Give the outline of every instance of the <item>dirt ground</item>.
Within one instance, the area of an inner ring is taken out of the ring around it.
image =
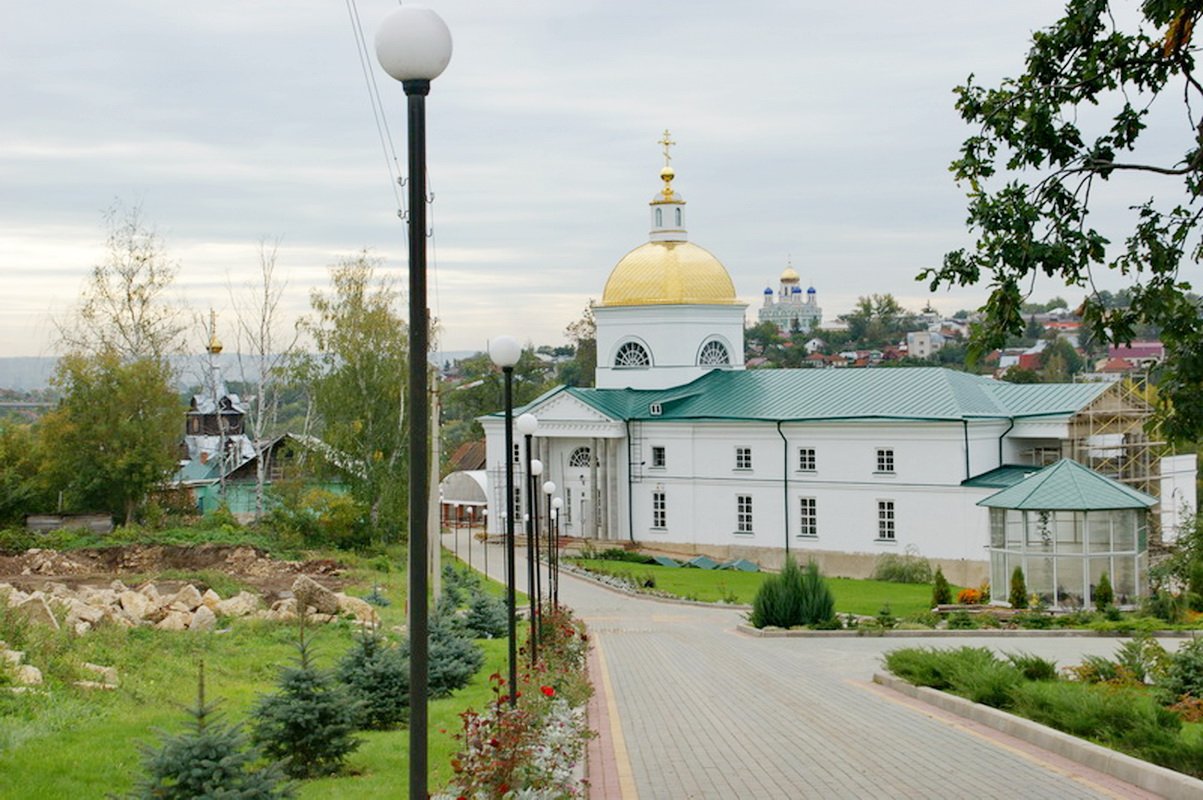
[[[8,583],[23,591],[42,589],[50,582],[61,583],[73,588],[81,586],[106,586],[116,579],[132,584],[155,578],[165,572],[221,572],[253,587],[269,598],[287,592],[298,574],[306,574],[333,590],[340,590],[345,583],[342,566],[331,559],[322,559],[300,562],[277,560],[256,547],[223,545],[174,546],[154,545],[131,545],[119,547],[74,550],[62,552],[44,549],[31,549],[19,554],[0,554],[0,583]],[[169,587],[176,580],[155,580],[160,586]],[[202,581],[189,581],[203,589]]]

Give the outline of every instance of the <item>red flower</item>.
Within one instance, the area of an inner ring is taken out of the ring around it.
[[[555,691],[553,687],[544,685],[540,687],[542,692],[546,697],[552,697],[555,695]]]

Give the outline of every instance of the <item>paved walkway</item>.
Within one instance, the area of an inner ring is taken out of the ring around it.
[[[883,651],[901,646],[948,646],[948,639],[829,638],[825,639],[760,639],[736,633],[739,612],[679,605],[623,595],[565,574],[560,598],[585,620],[595,643],[593,725],[605,729],[592,757],[593,798],[685,800],[689,798],[911,798],[1036,799],[1153,798],[1148,793],[958,717],[949,715],[870,683]],[[955,644],[1034,652],[1069,664],[1085,653],[1113,654],[1113,639],[957,639]],[[489,574],[503,580],[502,548],[488,547]],[[472,562],[482,568],[484,547],[474,541]],[[526,563],[519,560],[518,587],[526,587]],[[459,555],[466,558],[465,539],[461,531]]]

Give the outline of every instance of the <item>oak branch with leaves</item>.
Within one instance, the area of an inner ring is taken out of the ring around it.
[[[1175,439],[1196,439],[1203,431],[1203,331],[1199,303],[1186,273],[1203,258],[1200,224],[1203,213],[1203,86],[1195,72],[1194,32],[1203,10],[1200,0],[1148,0],[1140,5],[1139,21],[1127,26],[1118,23],[1110,3],[1099,0],[1070,0],[1062,18],[1050,28],[1036,32],[1021,75],[989,88],[975,84],[972,76],[956,90],[956,108],[976,132],[966,139],[950,170],[968,191],[968,226],[977,236],[976,246],[947,253],[941,266],[919,274],[933,289],[989,282],[991,290],[973,340],[972,356],[1001,345],[1008,335],[1022,333],[1025,323],[1020,309],[1036,277],[1042,274],[1088,290],[1082,313],[1090,335],[1103,342],[1131,342],[1138,325],[1155,325],[1166,348],[1166,360],[1158,377],[1165,434]],[[1091,223],[1092,195],[1102,180],[1117,184],[1140,174],[1145,178],[1130,192],[1130,226],[1122,243],[1113,243]],[[1131,281],[1129,305],[1111,308],[1100,299],[1094,279],[1103,270],[1117,270]],[[1158,153],[1170,136],[1176,153],[1164,162],[1153,156],[1150,112],[1157,102]],[[1157,197],[1147,196],[1149,177],[1165,182]]]

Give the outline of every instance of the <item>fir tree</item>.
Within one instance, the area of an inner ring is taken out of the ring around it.
[[[348,693],[313,664],[305,634],[305,614],[301,613],[297,665],[282,669],[277,692],[261,698],[252,713],[255,723],[252,738],[270,756],[285,760],[285,769],[291,776],[304,778],[340,772],[347,756],[361,744],[354,735],[358,710]]]
[[[1028,607],[1028,601],[1026,584],[1022,568],[1017,566],[1011,575],[1009,600],[1012,607],[1018,609],[1024,609]]]
[[[428,673],[428,695],[433,698],[446,696],[466,685],[484,663],[484,654],[476,643],[460,632],[447,615],[437,614],[430,619],[429,630]],[[408,662],[410,651],[410,643],[407,637],[402,646],[402,655]]]
[[[294,788],[286,779],[280,764],[275,762],[262,763],[261,753],[248,745],[247,737],[238,726],[225,725],[213,711],[216,704],[206,704],[203,663],[198,667],[198,690],[196,707],[187,710],[193,720],[192,730],[174,736],[165,734],[157,746],[144,746],[142,750],[145,775],[130,798],[138,800],[193,800],[197,798],[237,798],[241,800],[272,800],[295,797]]]
[[[506,636],[508,632],[508,619],[505,604],[499,599],[483,591],[476,591],[470,602],[468,612],[464,620],[465,627],[475,638],[498,638]]]
[[[1103,572],[1100,577],[1099,581],[1093,592],[1093,598],[1096,609],[1101,612],[1105,611],[1114,601],[1114,592],[1107,572]]]
[[[952,592],[949,583],[944,575],[940,566],[937,566],[933,581],[932,602],[933,606],[947,605],[952,603]]]
[[[409,659],[403,656],[399,648],[392,647],[374,630],[364,630],[339,664],[336,675],[338,682],[345,686],[356,702],[358,711],[357,722],[359,728],[386,729],[407,723],[409,710]]]

